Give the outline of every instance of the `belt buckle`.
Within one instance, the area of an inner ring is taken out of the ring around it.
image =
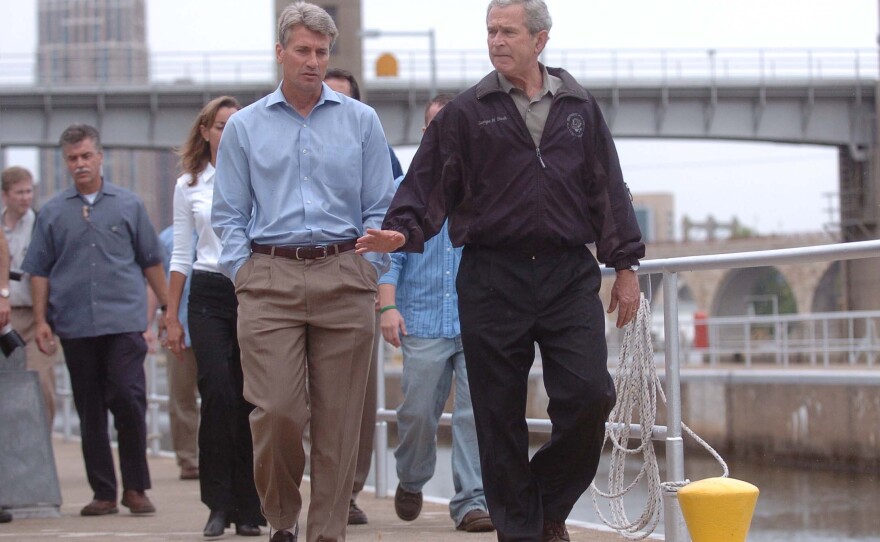
[[[318,260],[327,258],[329,254],[327,245],[322,245],[324,246],[315,247],[318,248],[323,249],[324,254],[322,255],[324,256],[318,256],[314,258],[314,259]]]

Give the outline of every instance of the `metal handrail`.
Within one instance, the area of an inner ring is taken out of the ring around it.
[[[583,82],[600,81],[672,84],[676,83],[758,81],[763,83],[793,81],[876,81],[878,71],[878,54],[875,48],[808,48],[636,49],[554,49],[550,47],[541,57],[547,65],[564,67]],[[116,85],[153,83],[182,85],[193,84],[271,83],[278,77],[272,51],[116,51],[109,56],[107,51],[95,53],[90,57],[63,58],[65,54],[80,55],[78,51],[59,50],[53,55],[62,55],[63,62],[75,62],[84,67],[112,62],[126,62],[125,79],[119,78],[104,83]],[[395,78],[377,77],[373,69],[379,56],[388,50],[372,48],[363,50],[364,84],[394,81],[403,83],[422,82],[427,84],[435,73],[438,80],[450,84],[473,83],[493,68],[484,49],[444,49],[431,52],[430,48],[393,51],[399,60],[400,74]],[[0,53],[0,86],[33,86],[51,76],[51,66],[40,67],[34,53]],[[80,74],[86,84],[101,84],[100,78],[83,69]],[[67,75],[65,81],[55,86],[68,86],[72,83]],[[54,86],[50,81],[39,85]]]
[[[880,310],[807,313],[783,313],[763,315],[717,316],[697,319],[689,317],[679,318],[682,329],[684,359],[688,365],[708,361],[711,367],[717,367],[725,355],[731,362],[742,362],[746,368],[752,367],[752,357],[772,355],[777,366],[802,368],[805,361],[814,367],[818,365],[820,355],[822,367],[829,368],[836,365],[854,366],[864,357],[867,368],[873,367],[880,354]],[[621,333],[613,333],[608,336],[609,364],[613,364],[620,350]],[[708,339],[707,344],[694,344],[697,325],[705,326]],[[657,332],[655,348],[662,344],[664,334]],[[765,337],[755,337],[754,333],[761,331],[770,332]],[[662,320],[657,320],[654,327],[662,326]],[[685,328],[695,330],[691,333],[684,332]]]
[[[651,82],[666,85],[699,81],[711,84],[749,80],[768,84],[774,82],[806,81],[813,82],[839,80],[874,81],[877,77],[877,50],[865,48],[790,49],[784,48],[668,49],[548,49],[540,57],[546,65],[563,67],[583,82],[610,81],[614,84]],[[439,80],[473,83],[493,68],[485,49],[466,50],[441,50],[435,54]],[[398,52],[400,70],[399,81],[426,81],[432,60],[427,50],[405,50]],[[367,49],[364,55],[364,79],[369,82],[394,79],[374,76],[370,68],[386,50]]]
[[[669,482],[684,482],[684,451],[682,437],[679,328],[678,317],[678,273],[686,271],[745,268],[822,261],[836,261],[880,257],[880,240],[806,247],[650,260],[641,263],[638,275],[663,274],[665,353],[665,392],[667,399],[667,426],[654,426],[651,439],[665,441],[666,455],[666,475]],[[385,408],[385,398],[383,394],[378,396],[378,408],[374,454],[377,497],[387,497],[387,422],[396,420],[396,412]],[[663,497],[666,540],[681,542],[687,541],[687,531],[675,493],[666,493]],[[550,426],[549,419],[526,419],[529,429],[536,432],[547,432]],[[385,376],[384,358],[377,369],[379,382],[384,382]],[[440,424],[451,424],[451,415],[443,415]],[[614,276],[614,269],[603,269],[603,275]]]

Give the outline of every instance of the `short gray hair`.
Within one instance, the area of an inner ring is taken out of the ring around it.
[[[328,36],[331,40],[331,49],[335,42],[339,33],[334,21],[330,15],[322,8],[316,5],[301,1],[286,6],[279,16],[278,23],[278,42],[282,47],[286,46],[289,35],[295,25],[301,25],[310,30]]]
[[[63,149],[69,146],[78,144],[82,141],[88,139],[92,140],[96,151],[101,152],[101,143],[99,131],[93,126],[86,124],[74,124],[66,128],[59,139],[59,144]]]
[[[532,36],[544,30],[549,32],[552,26],[552,20],[547,7],[543,0],[491,0],[487,9],[487,23],[490,10],[494,8],[502,8],[510,6],[519,5],[523,6],[525,15],[525,25]]]

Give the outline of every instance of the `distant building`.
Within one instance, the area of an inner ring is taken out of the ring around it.
[[[130,84],[145,84],[149,82],[149,50],[146,38],[146,19],[145,0],[38,0],[37,83],[48,86],[122,86]],[[111,182],[136,192],[143,200],[154,226],[159,229],[171,223],[173,183],[176,178],[176,157],[169,151],[164,152],[112,149],[113,141],[104,140],[104,177]],[[38,199],[41,203],[72,184],[59,149],[40,151]],[[96,113],[96,119],[66,119],[65,124],[57,127],[58,137],[67,124],[79,122],[94,124],[100,130],[100,114]],[[187,134],[181,134],[182,141]]]
[[[673,242],[675,238],[674,196],[670,193],[634,193],[633,198],[633,204],[637,220],[642,233],[643,239],[646,243],[660,243]]]

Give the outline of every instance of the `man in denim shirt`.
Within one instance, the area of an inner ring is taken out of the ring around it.
[[[146,455],[146,404],[144,364],[147,347],[142,334],[147,327],[145,276],[164,310],[166,303],[166,287],[162,261],[162,249],[142,202],[133,193],[106,182],[101,175],[103,157],[98,130],[89,125],[71,125],[60,137],[63,158],[76,184],[49,200],[40,211],[22,269],[30,273],[37,342],[42,352],[51,355],[55,350],[53,330],[60,339],[71,380],[74,400],[80,420],[82,447],[88,479],[94,493],[93,500],[80,511],[82,515],[91,516],[117,513],[117,484],[107,426],[108,410],[113,414],[118,444],[123,490],[121,503],[135,513],[152,513],[156,510],[144,492],[151,487]]]
[[[433,476],[436,459],[436,435],[439,419],[455,378],[455,395],[452,422],[452,466],[455,495],[450,502],[450,514],[458,530],[473,532],[492,531],[494,527],[488,515],[482,480],[473,410],[461,337],[455,281],[462,249],[452,247],[445,223],[437,236],[426,243],[422,254],[396,253],[392,255],[392,269],[380,278],[379,291],[382,334],[389,343],[402,348],[404,364],[402,379],[403,401],[397,409],[399,444],[395,452],[399,482],[395,497],[395,511],[401,519],[412,521],[418,517],[422,503],[422,487]],[[425,127],[453,96],[439,95],[428,103],[425,114]]]

